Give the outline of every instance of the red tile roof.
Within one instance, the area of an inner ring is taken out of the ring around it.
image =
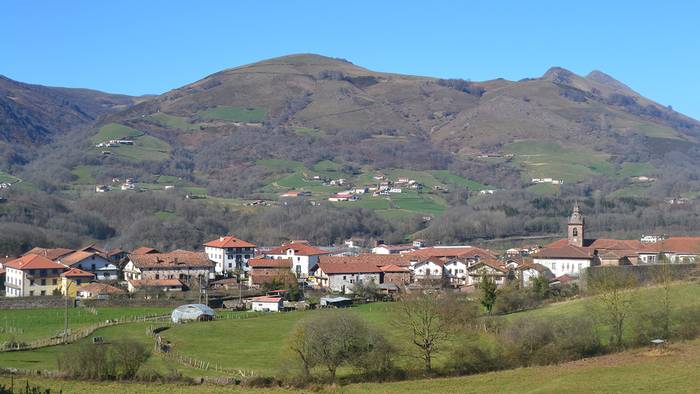
[[[266,296],[262,296],[260,297],[256,297],[251,300],[254,302],[273,302],[277,303],[281,301],[283,299],[280,297],[274,297]]]
[[[567,245],[559,247],[546,247],[538,251],[531,256],[534,258],[552,258],[575,259],[589,259],[593,257],[593,251],[587,248],[582,248],[570,245]]]
[[[137,288],[142,287],[173,287],[177,286],[182,287],[183,285],[181,281],[177,279],[150,279],[148,280],[129,280],[132,286]]]
[[[81,262],[86,259],[96,255],[96,253],[83,251],[78,251],[62,257],[58,259],[61,263],[70,266],[74,265]]]
[[[640,241],[636,240],[628,240],[606,239],[603,238],[599,239],[585,239],[582,247],[596,250],[601,249],[621,250],[639,249],[642,245]],[[560,239],[545,246],[545,248],[556,248],[568,246],[568,239]]]
[[[405,253],[405,255],[425,257],[445,257],[449,258],[456,257],[462,257],[467,258],[476,256],[493,258],[497,257],[493,253],[487,250],[470,246],[453,246],[447,247],[444,246],[440,247],[432,247],[422,248],[411,252]]]
[[[392,264],[388,265],[379,267],[380,270],[385,273],[408,273],[411,271],[406,267],[400,266]]]
[[[700,254],[700,237],[671,237],[664,240],[649,244],[644,244],[640,249],[641,252],[652,253],[667,252],[671,252],[691,254]]]
[[[204,252],[194,252],[178,250],[168,253],[155,253],[139,255],[130,254],[130,259],[137,268],[168,268],[187,267],[196,268],[194,267],[206,268],[213,267],[214,263],[207,256]]]
[[[310,245],[305,241],[293,241],[295,242],[282,244],[281,246],[272,249],[266,254],[273,255],[287,255],[287,250],[292,249],[295,255],[306,256],[314,256],[330,254],[330,252],[321,249]]]
[[[130,254],[135,255],[141,255],[154,253],[158,253],[160,252],[156,249],[142,246],[135,249],[130,252]]]
[[[71,249],[61,248],[44,248],[36,247],[28,251],[22,256],[31,255],[40,255],[47,258],[51,260],[55,260],[59,258],[74,252],[75,251]]]
[[[292,265],[292,259],[276,259],[256,258],[252,258],[248,260],[248,264],[252,269],[261,268],[282,268],[291,269]]]
[[[70,268],[70,269],[64,272],[61,276],[69,278],[72,277],[88,277],[93,278],[95,274],[88,272],[75,268]]]
[[[66,266],[53,261],[44,256],[32,254],[28,254],[17,259],[7,262],[4,266],[8,267],[21,270],[36,269],[58,269],[62,271],[66,269]]]
[[[94,294],[122,294],[127,292],[122,289],[103,283],[90,283],[88,284],[82,285],[78,288],[78,292],[88,292]]]
[[[257,246],[252,243],[242,240],[233,236],[223,236],[218,239],[210,241],[204,244],[204,246],[214,247],[219,248],[253,248]]]
[[[374,273],[380,273],[381,271],[375,263],[365,261],[348,259],[347,257],[335,256],[322,256],[319,258],[318,267],[327,275],[333,274]]]
[[[319,262],[324,261],[332,263],[341,263],[339,262],[353,263],[372,264],[378,267],[390,265],[395,265],[405,267],[410,266],[412,260],[414,261],[418,259],[417,257],[397,254],[380,255],[376,254],[361,254],[356,256],[319,256]]]

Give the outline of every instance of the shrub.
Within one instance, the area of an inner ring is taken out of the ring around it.
[[[475,336],[470,338],[454,347],[447,364],[448,369],[459,374],[472,374],[481,373],[498,370],[507,367],[503,361],[503,350],[498,341],[491,338]]]
[[[683,308],[677,311],[673,319],[674,323],[672,331],[673,337],[685,340],[693,339],[700,336],[700,307],[696,306],[690,307]]]
[[[66,350],[58,359],[59,370],[70,377],[76,378],[98,380],[123,379],[134,379],[141,365],[148,359],[150,353],[144,345],[131,339],[121,339],[109,345],[101,345],[84,342],[77,346],[74,351]]]
[[[494,306],[496,314],[503,314],[530,309],[539,306],[541,302],[537,294],[528,288],[522,289],[512,284],[498,290],[498,295]]]

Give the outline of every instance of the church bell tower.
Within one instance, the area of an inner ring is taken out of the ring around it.
[[[583,247],[584,239],[584,224],[585,220],[579,208],[578,202],[576,202],[573,208],[573,210],[568,222],[568,244],[574,246]]]

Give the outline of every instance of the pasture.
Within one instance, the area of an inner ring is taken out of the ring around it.
[[[60,308],[47,308],[45,309],[29,309],[3,310],[0,316],[0,343],[10,340],[27,342],[32,340],[49,338],[64,330],[64,310]],[[89,326],[107,320],[117,319],[156,314],[168,314],[172,308],[144,307],[125,308],[117,307],[96,308],[94,313],[85,308],[68,308],[68,327],[75,329]]]
[[[200,118],[208,120],[219,120],[235,122],[240,122],[263,123],[267,118],[267,110],[263,108],[252,107],[248,107],[216,106],[218,107],[211,108],[198,112]]]
[[[199,130],[199,125],[191,123],[188,118],[168,114],[161,112],[149,115],[148,118],[158,124],[165,127],[186,131],[195,130]]]
[[[144,135],[143,132],[124,125],[114,123],[110,123],[101,127],[95,135],[91,137],[91,141],[96,144],[102,142],[115,139],[130,138],[135,138]]]

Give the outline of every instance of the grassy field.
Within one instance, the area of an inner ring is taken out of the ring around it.
[[[688,343],[673,345],[667,354],[661,355],[641,349],[552,366],[540,366],[454,378],[428,379],[386,383],[358,384],[336,387],[328,387],[320,392],[341,393],[482,393],[487,392],[520,393],[598,393],[625,392],[684,393],[697,392],[698,384],[697,367],[700,363],[700,341],[696,340]],[[156,394],[165,393],[173,394],[186,393],[232,393],[251,392],[255,393],[292,392],[286,389],[255,389],[232,386],[161,384],[67,381],[31,377],[29,382],[54,390],[62,389],[64,393],[79,394],[89,394],[97,392],[108,392]],[[27,378],[15,378],[15,387],[23,385]],[[10,385],[10,377],[0,377],[0,384]]]
[[[162,112],[159,112],[148,116],[148,118],[163,126],[175,129],[184,130],[186,131],[191,130],[198,130],[199,126],[190,122],[187,118],[167,114]]]
[[[99,168],[99,166],[87,165],[81,165],[76,167],[70,172],[78,178],[73,181],[73,184],[80,185],[94,185],[96,182],[95,175],[94,177],[95,170]]]
[[[0,171],[0,183],[15,183],[19,181],[19,179],[2,171]]]
[[[458,378],[422,380],[380,384],[361,384],[332,389],[341,392],[465,392],[497,391],[502,392],[563,392],[622,391],[632,388],[645,388],[656,391],[686,392],[695,387],[697,380],[697,366],[700,361],[700,340],[687,344],[673,344],[671,353],[661,357],[642,349],[554,366],[525,368]],[[232,319],[173,326],[160,335],[172,342],[174,350],[193,357],[223,364],[230,368],[256,372],[262,374],[274,374],[286,366],[291,355],[283,349],[287,335],[298,320],[306,316],[325,311],[309,311],[259,315],[250,314],[250,318]],[[406,338],[393,324],[396,303],[374,303],[354,307],[348,310],[358,315],[371,326],[384,333],[388,340],[403,354],[411,347]],[[0,366],[37,369],[55,369],[57,356],[76,344],[22,352],[0,353]],[[584,298],[550,305],[539,309],[507,315],[504,319],[511,320],[526,317],[545,317],[554,318],[598,313],[589,299]],[[133,323],[100,329],[95,333],[108,341],[124,337],[134,338],[150,345],[151,340],[144,331],[154,323]],[[682,283],[673,287],[672,302],[674,307],[700,305],[700,286],[695,283]],[[199,376],[212,373],[178,365],[155,355],[146,363],[148,368],[158,371],[179,370],[186,376]],[[136,384],[124,384],[122,392],[186,392],[192,390],[203,392],[216,389],[210,386],[152,385],[148,390],[158,388],[166,391],[143,391],[144,386]],[[636,305],[647,305],[661,298],[661,288],[642,288],[635,293]],[[65,382],[57,382],[70,392],[87,392],[104,384]],[[599,324],[596,329],[602,340],[609,337],[606,326]],[[411,358],[400,356],[396,363],[401,366],[408,362],[415,363]],[[216,392],[237,391],[236,387],[218,387]],[[434,362],[438,366],[444,363],[445,351]],[[628,330],[632,330],[635,316],[628,320]],[[9,311],[14,315],[23,312]],[[247,314],[233,313],[237,316]]]
[[[614,168],[608,161],[608,154],[594,151],[585,147],[565,147],[555,142],[536,140],[524,140],[507,144],[503,149],[505,153],[515,154],[514,162],[526,170],[523,179],[529,181],[533,178],[542,178],[547,177],[555,179],[561,179],[567,182],[576,182],[595,175],[614,175]]]
[[[216,106],[218,107],[211,108],[198,112],[198,114],[202,119],[231,121],[236,122],[245,122],[260,123],[265,121],[267,117],[267,110],[263,108],[249,108],[225,106]]]
[[[103,126],[99,129],[98,133],[91,138],[91,141],[96,144],[102,142],[115,139],[128,138],[137,138],[145,134],[141,131],[137,130],[130,127],[114,123],[110,123]]]
[[[0,343],[12,339],[19,341],[28,341],[52,337],[64,328],[64,312],[62,308],[54,309],[23,309],[3,311],[0,315],[0,338]],[[133,316],[140,316],[157,313],[169,313],[172,308],[161,308],[144,307],[140,308],[98,308],[96,315],[83,308],[69,308],[68,320],[70,328],[84,327],[107,320]]]

